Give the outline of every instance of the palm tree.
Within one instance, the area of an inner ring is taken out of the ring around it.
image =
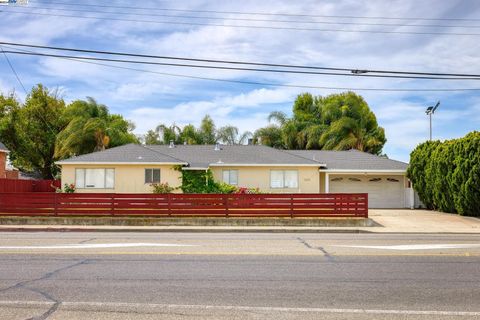
[[[226,126],[219,128],[217,131],[217,137],[218,141],[219,141],[226,144],[233,145],[245,144],[246,143],[248,138],[252,137],[252,133],[248,131],[244,132],[243,134],[239,135],[239,131],[237,127],[231,126]]]
[[[104,104],[98,104],[92,97],[87,97],[86,101],[82,100],[78,100],[71,103],[66,109],[64,116],[68,124],[57,136],[55,148],[55,156],[60,158],[104,150],[109,147],[112,147],[128,143],[135,143],[139,141],[131,131],[135,128],[132,124],[119,115],[113,115],[109,114],[108,109]]]

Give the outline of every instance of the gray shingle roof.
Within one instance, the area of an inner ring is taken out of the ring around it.
[[[406,170],[408,165],[407,163],[378,156],[352,149],[348,151],[337,151],[315,150],[289,150],[286,152],[299,156],[325,164],[327,169],[348,170]]]
[[[7,147],[1,142],[0,143],[0,150],[7,151],[8,151]]]
[[[265,146],[251,145],[221,145],[219,150],[215,150],[215,145],[178,145],[171,149],[168,145],[146,145],[129,144],[126,145],[66,159],[58,162],[59,164],[90,163],[154,163],[185,164],[192,168],[207,168],[211,166],[234,165],[284,165],[317,166],[326,165],[326,169],[349,170],[405,170],[409,164],[381,157],[355,150],[345,151],[301,150],[280,150]]]
[[[172,148],[165,145],[149,145],[148,148],[183,160],[189,163],[190,167],[199,168],[206,168],[217,165],[231,165],[235,164],[244,165],[250,164],[263,165],[300,165],[304,166],[313,165],[317,165],[316,161],[306,159],[289,153],[266,146],[252,145],[221,145],[219,150],[215,150],[215,145],[179,145]]]
[[[185,162],[167,155],[153,151],[143,146],[136,144],[128,144],[121,146],[112,148],[104,151],[100,151],[74,157],[57,162],[58,164],[79,163],[91,162],[94,163],[98,162],[103,163],[176,163],[181,164]]]

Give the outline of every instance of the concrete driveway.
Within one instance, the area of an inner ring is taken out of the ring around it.
[[[369,231],[380,232],[401,232],[424,233],[480,233],[480,218],[466,217],[455,214],[451,214],[434,211],[424,210],[396,209],[369,209],[369,217],[382,226],[380,227],[371,227]]]

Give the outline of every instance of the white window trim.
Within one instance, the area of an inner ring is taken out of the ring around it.
[[[115,190],[116,172],[115,168],[75,168],[75,185],[76,189],[82,189],[93,190],[97,189],[110,190]],[[104,187],[100,188],[92,187],[86,187],[86,170],[96,170],[94,169],[99,170],[97,169],[102,169],[105,171],[104,176]],[[107,170],[113,170],[113,187],[109,188],[106,187],[107,176],[106,171]],[[84,175],[83,179],[84,183],[84,187],[78,187],[77,184],[77,170],[84,170]]]
[[[270,189],[299,189],[299,175],[298,170],[282,169],[275,170],[277,169],[273,170],[270,170]],[[296,176],[296,183],[297,187],[286,187],[285,180],[285,171],[294,171],[297,173]],[[274,171],[278,171],[282,172],[283,177],[282,186],[280,187],[273,187],[272,184],[272,172]]]

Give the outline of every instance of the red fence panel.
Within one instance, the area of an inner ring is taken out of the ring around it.
[[[10,179],[0,179],[0,192],[55,192],[55,188],[60,188],[60,180],[32,180]]]
[[[24,193],[0,193],[0,215],[47,215],[70,216],[132,216],[136,215],[151,216],[193,216],[258,217],[368,217],[368,194],[362,194],[124,194],[102,193],[76,193],[72,194],[60,193]]]

